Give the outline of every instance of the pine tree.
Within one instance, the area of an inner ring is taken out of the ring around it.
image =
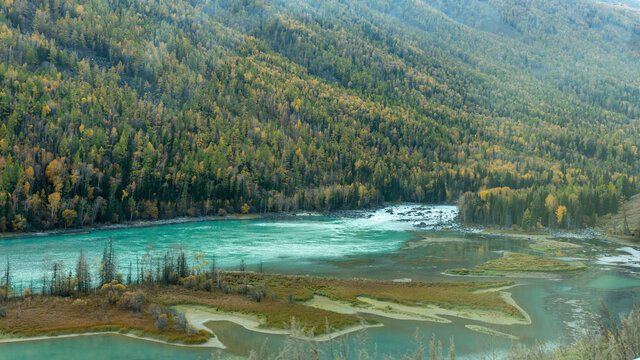
[[[107,244],[103,250],[103,254],[101,262],[100,271],[100,285],[106,284],[116,279],[116,260],[113,245],[113,241],[111,237],[110,237]]]
[[[83,251],[81,250],[80,254],[77,260],[76,267],[77,288],[78,292],[83,293],[88,293],[91,288],[91,277],[89,268],[89,264],[87,262]]]

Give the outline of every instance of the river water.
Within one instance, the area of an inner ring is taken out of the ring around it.
[[[426,281],[496,280],[495,277],[464,277],[443,275],[444,270],[457,267],[470,267],[498,257],[506,250],[538,254],[530,245],[530,239],[463,230],[455,221],[457,208],[450,206],[399,205],[377,210],[347,212],[331,217],[312,215],[266,219],[212,221],[99,231],[74,234],[24,237],[0,240],[0,265],[7,256],[11,262],[13,282],[16,287],[39,284],[43,272],[54,261],[61,261],[71,270],[81,249],[93,263],[94,273],[106,242],[112,238],[121,271],[125,274],[128,266],[149,251],[159,253],[173,246],[190,252],[202,250],[210,257],[215,255],[219,267],[235,269],[243,259],[250,271],[262,261],[265,272],[340,277],[360,277],[376,279],[408,279]],[[413,347],[416,330],[428,340],[433,334],[446,345],[454,337],[457,358],[475,358],[488,352],[501,353],[513,345],[511,341],[471,331],[464,325],[480,325],[518,336],[522,344],[531,345],[539,341],[554,347],[572,341],[583,329],[592,326],[603,302],[615,313],[627,312],[640,292],[640,270],[637,266],[637,249],[612,243],[596,234],[558,234],[557,239],[582,246],[554,255],[563,258],[580,258],[590,269],[579,273],[536,278],[512,278],[519,286],[511,289],[514,300],[532,316],[532,325],[502,326],[455,318],[448,324],[374,318],[385,325],[367,330],[367,343],[380,355],[397,355]],[[80,337],[6,344],[0,344],[0,359],[42,358],[55,359],[210,359],[212,350],[166,345],[114,335],[94,335]],[[269,337],[270,348],[277,349],[285,340],[285,336],[269,336],[252,332],[229,322],[217,322],[210,325],[229,349],[218,356],[222,358],[246,355],[249,348],[257,348]],[[351,334],[340,340],[349,346],[362,342],[364,334]],[[425,238],[438,238],[435,242],[419,242]]]

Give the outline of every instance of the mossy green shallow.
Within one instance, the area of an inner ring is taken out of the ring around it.
[[[587,269],[587,266],[579,262],[569,262],[521,253],[506,253],[500,258],[491,260],[483,264],[478,265],[471,269],[463,268],[449,269],[444,272],[448,274],[463,275],[505,275],[511,273],[556,273],[577,271]]]

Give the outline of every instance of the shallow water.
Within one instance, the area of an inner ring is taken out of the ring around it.
[[[211,350],[199,348],[188,348],[129,338],[124,336],[111,334],[85,336],[46,340],[30,341],[8,344],[0,344],[0,359],[38,359],[59,360],[82,359],[102,360],[121,359],[139,360],[148,359],[167,360],[182,359],[205,360],[211,359]]]
[[[640,289],[640,279],[626,277],[615,274],[611,274],[605,273],[605,274],[594,279],[588,282],[587,285],[592,288],[597,289],[615,290],[635,287]]]
[[[34,269],[40,269],[44,253],[47,262],[63,260],[68,267],[72,267],[81,248],[96,262],[109,236],[113,240],[121,269],[143,256],[152,243],[156,252],[178,245],[190,250],[201,250],[215,255],[221,267],[235,268],[243,258],[251,269],[262,261],[267,272],[340,277],[362,277],[378,279],[408,279],[424,281],[496,280],[495,277],[465,277],[443,275],[444,270],[457,267],[470,267],[498,257],[506,250],[537,254],[530,246],[530,239],[495,235],[466,233],[458,230],[442,230],[446,227],[455,228],[455,207],[421,207],[408,205],[368,212],[347,213],[346,217],[334,218],[311,216],[293,218],[217,221],[93,232],[88,234],[22,238],[0,241],[0,255],[9,254],[16,282],[29,283]],[[627,312],[640,292],[639,269],[620,263],[603,263],[603,257],[619,254],[618,246],[596,238],[573,236],[564,240],[584,246],[559,253],[558,257],[583,259],[590,268],[581,273],[556,275],[549,278],[511,278],[520,285],[511,289],[514,300],[531,315],[533,324],[506,326],[453,318],[450,324],[395,320],[370,316],[383,323],[384,327],[368,329],[366,336],[379,355],[402,353],[413,346],[415,330],[428,339],[433,333],[448,349],[449,338],[455,338],[457,358],[470,358],[487,351],[501,352],[511,347],[511,341],[471,331],[464,325],[480,325],[518,336],[522,343],[530,345],[540,341],[551,344],[563,344],[575,338],[581,330],[594,324],[593,318],[603,302],[615,313]],[[103,351],[113,359],[113,349],[120,351],[114,357],[144,359],[171,358],[197,359],[212,351],[156,344],[115,335],[94,336],[14,344],[0,344],[0,358],[15,359],[56,356],[68,346],[71,350],[65,360],[84,359],[88,351]],[[281,348],[286,337],[260,334],[226,322],[208,323],[230,348],[221,355],[246,355],[249,349],[259,347],[268,336],[271,349]],[[362,341],[362,335],[352,334],[339,339],[349,348]],[[438,238],[435,242],[418,242],[425,237]]]

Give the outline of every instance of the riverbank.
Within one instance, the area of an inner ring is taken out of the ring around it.
[[[34,237],[64,235],[85,234],[96,231],[151,227],[167,225],[183,224],[214,221],[238,220],[274,219],[293,218],[308,216],[325,216],[339,218],[369,218],[373,212],[383,209],[388,208],[387,213],[393,215],[403,216],[416,219],[418,228],[422,227],[420,221],[422,216],[433,215],[431,207],[442,206],[454,206],[449,204],[425,204],[403,203],[386,203],[379,205],[362,209],[340,210],[326,212],[304,211],[305,210],[276,213],[257,213],[216,215],[193,217],[184,216],[167,219],[126,221],[114,224],[96,224],[89,226],[66,229],[55,229],[40,231],[31,231],[16,233],[0,233],[0,240],[27,237]],[[392,207],[413,206],[416,205],[416,209],[394,212]],[[455,212],[449,217],[451,221],[455,217]]]
[[[294,218],[297,216],[321,216],[319,214],[304,212],[298,213],[285,213],[279,214],[275,213],[255,214],[238,214],[219,216],[189,217],[179,217],[170,219],[156,220],[144,220],[114,224],[105,224],[93,226],[68,229],[55,229],[44,231],[38,231],[15,233],[0,233],[0,240],[30,237],[35,237],[56,236],[82,234],[86,234],[97,231],[103,231],[152,227],[168,225],[184,224],[213,221],[253,220],[260,219]]]

